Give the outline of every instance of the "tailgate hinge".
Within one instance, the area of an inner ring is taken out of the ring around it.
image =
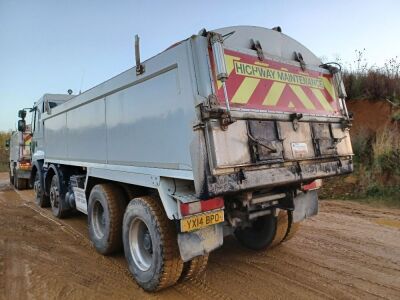
[[[298,122],[303,116],[303,114],[299,113],[293,113],[291,114],[290,115],[290,119],[292,122],[294,132],[295,131],[297,131],[298,127],[299,127]]]
[[[250,39],[250,47],[251,49],[256,51],[257,53],[257,55],[260,61],[262,61],[264,60],[264,56],[261,44],[260,43],[258,40],[254,41],[253,39]]]
[[[294,56],[295,60],[299,62],[300,64],[300,68],[301,66],[302,71],[305,71],[306,67],[306,64],[301,53],[299,52],[294,52]]]
[[[218,100],[216,95],[212,94],[213,95],[209,95],[206,101],[200,105],[202,119],[203,121],[209,119],[219,119],[221,128],[223,131],[227,130],[229,125],[235,122],[235,119],[231,117],[230,111],[221,108]]]
[[[235,120],[233,119],[229,113],[224,112],[221,114],[220,121],[220,125],[222,130],[225,131],[227,130],[229,125],[235,122]]]

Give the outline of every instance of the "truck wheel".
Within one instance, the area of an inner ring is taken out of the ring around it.
[[[63,218],[67,216],[68,210],[65,206],[65,204],[62,198],[61,192],[61,188],[59,180],[57,174],[54,174],[51,181],[50,188],[50,202],[52,210],[53,215],[58,218]]]
[[[158,198],[150,196],[145,196],[133,199],[128,205],[124,215],[123,224],[123,241],[125,256],[127,260],[129,269],[135,279],[140,286],[147,291],[156,291],[175,284],[181,276],[183,266],[178,247],[176,229],[173,222],[168,219]]]
[[[206,254],[195,258],[189,261],[184,263],[182,273],[179,280],[181,282],[197,278],[205,271],[208,262],[209,254]]]
[[[235,230],[235,235],[239,242],[244,246],[250,249],[255,250],[263,250],[269,247],[273,243],[277,230],[277,218],[272,214],[264,216],[258,218],[252,223],[251,227],[239,228]]]
[[[106,183],[108,184],[97,184],[92,190],[89,197],[88,213],[89,231],[89,235],[92,242],[97,251],[103,255],[107,255],[122,249],[122,223],[125,205],[124,202],[124,196],[120,188],[112,184]]]
[[[12,185],[14,184],[14,176],[11,175],[11,168],[9,171],[9,177],[11,186]]]
[[[300,222],[294,223],[293,220],[293,213],[291,210],[289,213],[288,211],[289,226],[286,234],[283,240],[283,241],[287,241],[293,238],[297,232],[300,228]]]
[[[17,190],[21,190],[26,188],[26,180],[22,178],[19,178],[18,175],[17,176],[15,169],[14,172],[14,186]]]
[[[40,178],[40,170],[37,170],[35,174],[34,184],[35,196],[35,201],[38,206],[44,208],[42,207],[46,207],[50,206],[50,202],[49,197],[48,197],[45,195],[43,190],[42,190]]]
[[[13,171],[13,175],[14,173],[13,178],[13,185],[17,190],[18,188],[18,180],[17,180],[18,178],[16,174],[16,170],[14,166]]]
[[[29,180],[27,179],[21,179],[22,181],[22,189],[28,189],[29,187]]]
[[[17,190],[23,190],[25,188],[24,185],[24,180],[17,177],[16,176],[15,182],[15,186]]]
[[[26,185],[27,189],[33,189],[33,185],[30,179],[26,179]]]

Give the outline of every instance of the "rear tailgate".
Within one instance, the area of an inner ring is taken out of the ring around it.
[[[298,65],[267,58],[260,61],[258,57],[232,50],[225,49],[225,60],[229,77],[226,82],[227,93],[232,109],[239,108],[243,109],[264,110],[274,112],[302,113],[306,114],[330,116],[341,116],[339,103],[332,80],[332,76],[329,72],[317,67],[310,69],[310,67],[303,71]],[[224,106],[224,93],[222,85],[220,81],[214,80],[216,93],[221,106]]]
[[[256,55],[225,49],[224,52],[228,78],[225,83],[228,97],[232,113],[235,112],[235,122],[223,129],[217,120],[210,120],[207,125],[207,138],[209,147],[210,165],[213,175],[226,174],[240,168],[241,172],[263,168],[267,164],[277,167],[289,162],[299,162],[307,164],[318,161],[335,162],[345,159],[350,159],[352,151],[348,129],[343,123],[344,118],[333,81],[333,77],[328,71],[317,66],[308,66],[303,70],[297,62],[283,61],[271,58],[259,59]],[[211,54],[210,54],[214,86],[218,100],[217,104],[221,109],[225,107],[224,89],[222,83],[216,79],[216,74]],[[332,176],[331,172],[325,172],[327,176]],[[332,170],[336,175],[342,172]],[[314,174],[316,179],[321,175]]]

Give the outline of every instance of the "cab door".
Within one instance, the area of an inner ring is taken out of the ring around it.
[[[43,112],[43,106],[41,102],[34,107],[34,115],[32,121],[32,131],[33,137],[32,135],[31,152],[33,156],[37,151],[39,151],[43,150],[43,124],[41,118],[41,116]]]

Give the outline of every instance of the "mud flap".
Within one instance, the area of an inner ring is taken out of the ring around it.
[[[294,198],[294,203],[293,222],[296,223],[315,215],[318,213],[318,197],[317,190],[313,190],[307,192],[298,194],[298,196]]]
[[[193,232],[183,233],[178,233],[178,243],[181,257],[184,262],[187,262],[195,257],[209,253],[219,247],[223,244],[223,224],[217,224]]]

